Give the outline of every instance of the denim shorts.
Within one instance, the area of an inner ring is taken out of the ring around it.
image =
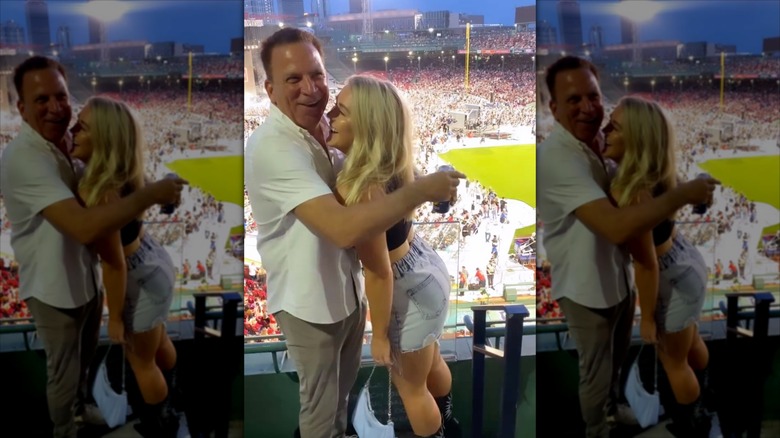
[[[138,250],[126,259],[128,271],[127,287],[123,317],[125,322],[126,330],[132,333],[139,333],[148,331],[164,323],[168,317],[172,301],[175,282],[175,269],[172,261],[166,250],[151,238],[147,233],[143,235]]]
[[[678,233],[673,240],[672,248],[658,259],[660,272],[658,297],[655,317],[658,328],[664,332],[672,333],[681,331],[695,323],[699,320],[706,295],[707,285],[707,269],[703,258],[697,249]]]
[[[389,335],[394,355],[420,350],[438,341],[441,336],[448,314],[451,284],[448,271],[443,261],[433,249],[416,235],[411,243],[409,252],[400,260],[393,264],[394,285],[392,311],[389,329]]]

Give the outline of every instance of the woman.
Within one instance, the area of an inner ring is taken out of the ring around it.
[[[707,270],[702,255],[677,231],[673,219],[669,218],[648,233],[638,237],[628,244],[633,258],[641,312],[640,334],[645,342],[658,345],[658,355],[667,374],[677,405],[672,411],[673,424],[669,429],[675,436],[690,438],[707,435],[709,428],[708,419],[697,412],[702,389],[695,372],[703,374],[708,364],[709,356],[707,348],[698,332],[698,323],[706,294]],[[620,207],[646,201],[674,188],[677,182],[673,131],[671,123],[658,104],[635,97],[625,97],[619,102],[604,130],[606,137],[604,156],[618,162],[618,169],[612,183],[612,196]]]
[[[141,425],[137,428],[144,437],[175,436],[179,421],[167,411],[168,385],[162,371],[171,371],[176,363],[176,351],[164,328],[173,296],[174,268],[169,255],[144,231],[141,218],[137,218],[117,232],[102,239],[94,246],[100,256],[109,312],[108,333],[112,342],[122,344],[136,379],[145,404],[140,413]],[[82,160],[86,165],[79,187],[79,195],[87,206],[110,203],[130,194],[144,186],[144,146],[140,124],[130,109],[125,103],[102,97],[94,97],[86,102],[73,129],[73,146],[72,157]]]
[[[384,233],[356,247],[365,270],[365,287],[371,311],[372,334],[371,349],[376,364],[391,366],[392,380],[401,397],[414,433],[420,436],[459,436],[458,425],[451,413],[451,373],[440,353],[438,344],[447,316],[450,291],[450,277],[442,260],[422,239],[416,236],[411,221],[410,216]],[[413,129],[408,108],[397,90],[391,83],[364,76],[352,76],[337,97],[336,104],[328,115],[331,121],[331,133],[326,144],[345,153],[347,157],[337,180],[337,192],[343,203],[350,205],[383,196],[411,182],[414,177],[412,141]]]

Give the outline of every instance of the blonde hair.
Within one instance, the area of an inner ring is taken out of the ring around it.
[[[79,185],[80,190],[85,192],[85,202],[87,206],[93,206],[103,202],[105,197],[112,191],[124,195],[144,187],[144,144],[140,124],[131,108],[123,102],[104,97],[91,97],[84,106],[90,109],[89,127],[93,149],[92,154]]]
[[[677,183],[674,134],[672,124],[664,111],[657,103],[635,97],[624,97],[617,105],[623,109],[623,118],[622,125],[625,149],[624,154],[615,177],[612,182],[612,188],[619,192],[618,206],[624,206],[635,203],[640,192],[647,191],[654,195],[662,193],[675,187]],[[653,193],[658,186],[660,192]]]
[[[389,82],[366,76],[357,75],[349,78],[346,84],[352,87],[352,101],[350,112],[354,137],[353,143],[345,161],[344,167],[338,178],[337,183],[349,187],[345,199],[345,205],[357,204],[372,186],[386,187],[391,180],[397,179],[397,187],[401,187],[414,179],[412,142],[413,138],[413,128],[409,108],[397,89]]]

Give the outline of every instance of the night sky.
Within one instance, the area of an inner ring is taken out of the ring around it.
[[[230,53],[230,39],[243,37],[243,1],[211,1],[207,0],[189,1],[178,1],[135,1],[127,2],[133,9],[108,26],[107,34],[110,42],[125,40],[144,40],[151,43],[155,42],[172,41],[188,44],[203,44],[207,53]],[[70,27],[72,45],[88,44],[88,19],[80,9],[87,3],[83,1],[50,1],[46,3],[49,9],[50,25],[52,42],[56,42],[56,31],[59,26],[65,25]],[[24,28],[26,41],[29,43],[23,0],[1,0],[0,5],[0,15],[4,24],[10,18]]]
[[[640,25],[639,32],[639,41],[666,40],[677,40],[683,43],[688,42],[704,41],[721,44],[735,44],[739,53],[761,53],[763,38],[780,36],[780,2],[773,0],[721,1],[660,1],[666,10],[660,12],[653,19]],[[620,19],[612,9],[619,2],[615,1],[579,1],[582,18],[583,41],[588,42],[587,33],[593,24],[602,26],[605,44],[620,44]],[[558,23],[556,1],[550,0],[537,1],[537,21],[545,20],[557,28],[560,42],[560,27]]]

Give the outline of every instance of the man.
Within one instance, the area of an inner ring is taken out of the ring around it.
[[[619,392],[618,376],[629,346],[636,299],[632,268],[628,253],[621,245],[634,235],[648,231],[685,205],[711,201],[716,180],[706,179],[690,181],[647,203],[620,209],[614,206],[609,197],[610,175],[602,158],[599,134],[604,114],[597,70],[589,61],[569,56],[559,60],[548,68],[545,79],[550,95],[550,109],[555,119],[552,134],[537,148],[538,214],[544,225],[544,247],[552,267],[552,297],[559,302],[565,316],[579,356],[580,372],[579,396],[587,437],[607,437],[616,419]]]
[[[13,79],[18,96],[17,108],[23,121],[19,135],[7,146],[0,161],[0,188],[12,227],[11,246],[20,266],[20,298],[25,300],[34,320],[38,337],[42,341],[47,358],[47,400],[55,438],[76,436],[75,416],[83,414],[87,385],[87,370],[97,346],[103,303],[101,272],[96,254],[86,247],[108,233],[115,232],[153,205],[178,202],[184,181],[179,179],[159,181],[115,203],[98,207],[85,208],[76,197],[79,171],[69,156],[69,139],[66,135],[72,114],[64,68],[57,62],[37,55],[26,60],[15,69]]]
[[[295,364],[300,380],[300,435],[304,438],[343,437],[347,426],[347,398],[356,378],[360,363],[366,311],[360,265],[355,251],[349,248],[366,239],[381,234],[424,202],[454,199],[458,182],[464,175],[457,172],[443,172],[425,176],[377,201],[346,207],[342,206],[333,194],[338,169],[333,166],[331,152],[324,143],[329,129],[323,116],[328,100],[328,90],[320,43],[313,35],[293,28],[287,28],[277,32],[265,41],[261,50],[261,59],[267,76],[265,87],[272,104],[268,118],[249,138],[245,153],[245,180],[253,212],[258,225],[258,249],[268,274],[268,311],[275,315],[286,337],[288,351]]]

